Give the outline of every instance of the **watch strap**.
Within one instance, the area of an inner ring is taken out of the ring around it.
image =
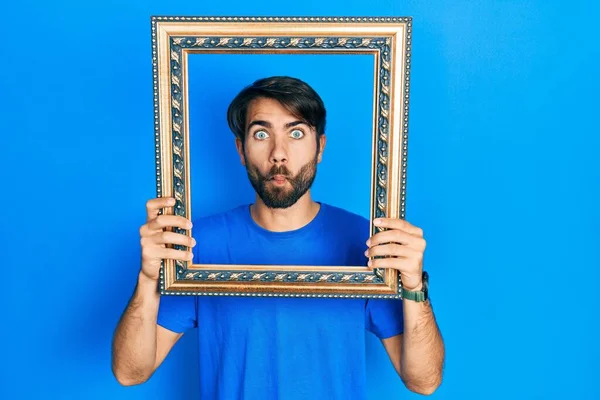
[[[425,302],[428,298],[428,274],[424,270],[422,280],[422,288],[416,291],[412,291],[408,290],[401,286],[401,298],[417,302]]]
[[[421,290],[417,291],[410,291],[403,288],[402,287],[401,294],[402,299],[405,299],[417,302],[424,302],[427,298],[426,294],[425,292]]]

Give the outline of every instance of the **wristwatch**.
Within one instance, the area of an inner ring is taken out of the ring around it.
[[[427,272],[423,270],[422,281],[422,288],[417,291],[410,291],[405,289],[401,286],[401,298],[417,302],[423,302],[427,300],[429,296],[428,295],[428,281],[429,277]]]

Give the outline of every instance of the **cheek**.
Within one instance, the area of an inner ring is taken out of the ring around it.
[[[245,147],[244,152],[245,156],[249,161],[251,160],[255,160],[260,153],[261,153],[260,146],[257,146],[257,144],[252,142],[247,141]]]
[[[295,160],[295,165],[302,166],[314,160],[317,155],[317,144],[312,141],[310,143],[306,143],[295,151],[294,150]]]
[[[262,171],[268,163],[268,152],[266,146],[262,146],[259,144],[254,144],[254,145],[246,147],[245,152],[245,156],[248,163],[258,168]]]

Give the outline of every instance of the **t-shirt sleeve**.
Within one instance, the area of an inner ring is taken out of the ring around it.
[[[162,295],[160,300],[157,321],[158,325],[177,333],[183,333],[189,329],[197,327],[197,313],[196,296],[168,295]]]
[[[366,329],[381,339],[388,338],[403,333],[404,328],[402,299],[367,299],[365,319]]]

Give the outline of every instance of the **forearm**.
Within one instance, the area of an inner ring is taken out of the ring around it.
[[[403,304],[404,310],[404,331],[401,349],[401,377],[409,389],[423,393],[432,393],[441,383],[445,351],[442,337],[440,333],[429,301],[419,302],[404,300]]]
[[[141,383],[148,379],[154,370],[156,360],[157,342],[157,317],[160,298],[156,288],[156,282],[148,279],[140,274],[135,292],[116,329],[113,342],[113,350],[112,367],[114,375],[121,384],[128,385]]]

